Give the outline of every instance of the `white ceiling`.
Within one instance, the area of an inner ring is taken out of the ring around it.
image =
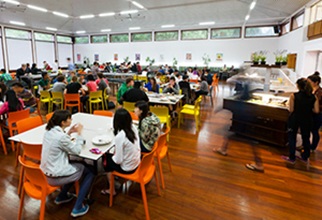
[[[143,10],[136,7],[127,0],[54,0],[16,0],[22,3],[19,7],[1,1],[4,7],[0,7],[0,24],[7,24],[11,21],[20,21],[25,23],[27,27],[43,30],[47,27],[57,28],[59,33],[74,33],[80,30],[84,30],[88,33],[99,33],[101,29],[111,29],[113,33],[128,32],[129,27],[141,27],[140,31],[149,30],[163,30],[160,25],[173,24],[177,25],[174,29],[187,29],[200,28],[199,22],[213,21],[217,22],[212,27],[242,26],[245,21],[245,17],[249,12],[249,8],[252,0],[135,0],[144,6],[148,10]],[[257,0],[256,6],[250,13],[250,18],[245,25],[270,24],[277,24],[291,15],[311,0]],[[130,9],[137,9],[140,11],[136,14],[132,14],[132,19],[129,19],[129,15],[121,16],[117,13]],[[26,7],[27,3],[48,9],[47,13],[36,11]],[[111,17],[99,17],[98,14],[105,12],[114,12],[118,14]],[[69,15],[69,18],[59,17],[50,13],[53,11],[58,11]],[[95,18],[81,20],[79,15],[94,14]]]

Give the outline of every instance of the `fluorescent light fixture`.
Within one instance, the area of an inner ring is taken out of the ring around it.
[[[20,5],[21,4],[17,1],[11,0],[2,0],[5,2],[16,5]]]
[[[255,5],[256,5],[256,1],[253,1],[250,6],[250,10],[254,9]]]
[[[138,27],[130,27],[129,30],[140,30],[142,28]]]
[[[59,16],[68,18],[69,16],[69,15],[59,12],[53,11],[53,14]]]
[[[50,27],[46,27],[47,30],[53,31],[57,31],[57,29],[55,28]]]
[[[214,25],[216,23],[214,22],[200,22],[199,25]]]
[[[121,11],[120,13],[121,15],[130,14],[136,13],[139,11],[137,10],[129,10],[125,11]]]
[[[110,12],[106,13],[103,13],[99,14],[99,17],[101,17],[114,16],[115,14],[115,12]]]
[[[86,31],[82,31],[84,30],[80,31],[76,31],[76,34],[82,34],[86,33]]]
[[[168,25],[162,25],[161,28],[171,28],[176,26],[174,24],[170,24]]]
[[[141,9],[144,9],[144,6],[139,3],[135,1],[131,1],[131,3]]]
[[[16,21],[10,21],[10,25],[11,24],[22,26],[25,26],[25,23]]]
[[[110,29],[102,29],[101,32],[110,32],[112,30]]]
[[[246,15],[245,20],[245,21],[249,20],[250,16],[251,15]]]
[[[90,15],[84,15],[80,16],[80,19],[85,19],[94,18],[94,15],[92,14],[88,14]]]
[[[48,10],[44,8],[32,5],[27,5],[28,8],[33,9],[38,11],[47,12],[48,12]]]

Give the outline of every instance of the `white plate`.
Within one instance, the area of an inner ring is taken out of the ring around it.
[[[92,143],[95,145],[104,145],[108,144],[112,141],[111,137],[110,137],[107,135],[100,135],[98,136],[97,136],[92,139]]]
[[[168,99],[166,98],[160,98],[160,101],[168,101]]]

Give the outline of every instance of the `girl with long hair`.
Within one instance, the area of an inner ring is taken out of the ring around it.
[[[13,112],[23,110],[24,108],[24,104],[23,100],[17,97],[16,93],[12,90],[8,90],[6,93],[6,100],[2,106],[1,105],[0,111],[0,115],[10,113],[8,112]]]
[[[153,77],[149,79],[149,81],[145,86],[145,88],[149,91],[151,91],[155,93],[159,93],[159,85],[157,83],[156,79]]]

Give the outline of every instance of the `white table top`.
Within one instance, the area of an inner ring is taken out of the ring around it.
[[[83,113],[77,113],[72,116],[72,125],[77,123],[81,123],[84,127],[82,133],[82,137],[86,140],[86,144],[82,148],[82,150],[79,157],[92,160],[98,160],[103,154],[94,154],[89,151],[92,148],[96,148],[100,149],[103,153],[107,152],[114,144],[114,136],[112,128],[113,118],[111,117],[101,116]],[[42,144],[43,138],[45,131],[46,124],[40,126],[9,138],[9,139],[17,142],[21,142],[21,141],[33,144]],[[106,145],[101,146],[97,146],[92,143],[92,139],[96,136],[105,134],[112,138],[112,142]],[[67,132],[69,128],[66,128]]]
[[[184,96],[185,95],[173,95],[163,94],[151,93],[147,93],[147,95],[149,99],[149,103],[161,104],[164,105],[174,105],[178,103]]]
[[[128,76],[132,76],[138,73],[122,73],[114,72],[112,73],[108,72],[104,72],[103,75],[106,76],[114,76],[118,77],[116,76],[123,77],[121,76],[127,77]]]

